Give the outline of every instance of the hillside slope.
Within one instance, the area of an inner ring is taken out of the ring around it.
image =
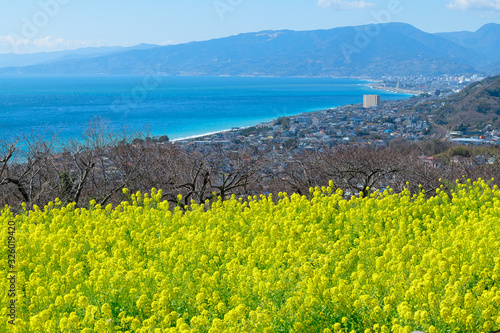
[[[449,130],[465,130],[474,131],[484,129],[486,125],[491,125],[496,129],[500,129],[500,76],[495,76],[473,83],[459,93],[448,98],[442,101],[442,106],[432,113],[436,116],[435,120],[437,124],[448,126]]]

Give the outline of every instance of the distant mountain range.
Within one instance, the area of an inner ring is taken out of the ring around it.
[[[109,75],[139,75],[150,74],[173,75],[197,75],[214,76],[221,75],[244,76],[286,76],[379,78],[383,76],[438,75],[446,74],[457,75],[479,73],[491,75],[500,73],[500,24],[487,24],[475,32],[462,32],[430,34],[403,23],[382,24],[309,31],[264,31],[256,33],[246,33],[219,39],[175,45],[138,47],[130,49],[96,49],[91,52],[61,54],[40,64],[23,63],[30,66],[0,68],[0,74]],[[0,54],[0,65],[4,62]],[[18,61],[27,55],[21,55]]]
[[[493,61],[500,61],[500,24],[489,24],[485,25],[475,32],[469,32],[441,33],[436,34],[436,35],[447,39],[457,44],[470,50],[474,50],[478,52],[486,59]]]
[[[140,44],[135,46],[129,47],[116,46],[110,47],[93,47],[62,51],[24,54],[16,54],[12,53],[6,54],[0,54],[0,68],[11,67],[21,67],[55,62],[73,59],[73,60],[86,58],[90,58],[119,53],[134,50],[142,50],[154,48],[160,46],[151,44]]]

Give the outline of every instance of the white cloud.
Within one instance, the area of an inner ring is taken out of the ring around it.
[[[158,43],[154,43],[161,46],[174,45],[176,44],[173,41],[169,40],[167,41],[162,42]]]
[[[5,35],[0,37],[0,49],[1,53],[17,53],[21,54],[25,53],[46,52],[75,49],[89,47],[97,47],[106,45],[105,41],[101,40],[90,40],[86,41],[76,40],[68,40],[61,38],[57,38],[50,36],[38,39],[31,39],[14,36]]]
[[[458,10],[462,10],[462,11],[474,9],[483,10],[500,10],[500,0],[452,0],[447,6],[448,8]]]
[[[371,7],[375,6],[375,4],[370,2],[367,2],[363,0],[358,1],[342,0],[318,0],[318,5],[325,8],[330,7],[334,7],[332,8],[343,10],[358,9],[362,9]]]

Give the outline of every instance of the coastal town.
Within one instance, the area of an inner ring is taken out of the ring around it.
[[[418,141],[428,139],[446,140],[462,144],[498,144],[500,132],[485,128],[483,132],[466,133],[449,131],[433,122],[431,117],[424,113],[415,112],[415,107],[421,105],[429,105],[429,108],[436,108],[443,98],[457,93],[471,83],[483,79],[478,74],[466,76],[418,77],[385,77],[380,82],[372,84],[373,88],[413,96],[398,100],[379,100],[373,104],[355,104],[280,118],[253,126],[244,128],[234,128],[230,130],[190,138],[174,140],[179,146],[197,148],[217,144],[228,150],[236,150],[241,145],[250,146],[260,150],[283,148],[304,151],[344,144],[384,145],[395,139]]]
[[[397,101],[382,101],[379,106],[367,108],[360,104],[344,106],[327,110],[305,113],[294,116],[280,118],[269,122],[246,128],[236,128],[230,131],[222,132],[200,137],[177,141],[181,145],[197,147],[213,144],[221,144],[226,148],[232,150],[238,145],[254,146],[260,149],[270,147],[306,150],[324,146],[330,147],[344,143],[351,143],[384,144],[397,137],[401,137],[412,140],[421,140],[429,133],[430,125],[423,116],[407,114],[400,112],[405,106],[410,105],[421,98],[411,98]]]
[[[434,93],[438,91],[443,94],[456,93],[458,92],[472,82],[480,81],[484,79],[484,75],[478,74],[474,74],[470,75],[452,75],[430,76],[385,76],[381,78],[380,82],[372,85],[372,88],[386,90],[399,93],[406,93],[419,95],[423,93]]]
[[[433,123],[432,118],[426,114],[415,112],[415,106],[430,104],[429,108],[436,108],[442,98],[455,93],[464,82],[468,82],[476,77],[466,78],[455,78],[451,81],[447,80],[435,80],[432,85],[418,86],[419,90],[425,87],[427,91],[402,100],[378,100],[371,104],[353,104],[320,111],[310,112],[288,117],[282,117],[272,121],[245,128],[235,128],[231,130],[175,141],[179,145],[185,147],[199,148],[217,144],[227,150],[237,150],[240,145],[249,146],[260,150],[277,149],[284,149],[304,151],[345,144],[365,144],[382,146],[396,139],[419,141],[426,139],[444,140],[464,144],[498,144],[500,132],[487,128],[483,132],[465,133],[448,131],[442,127]],[[390,86],[385,90],[392,90]],[[446,86],[451,87],[446,90]]]

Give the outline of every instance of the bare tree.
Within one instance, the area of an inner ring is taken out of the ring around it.
[[[119,151],[134,135],[140,137],[141,133],[135,132],[130,133],[127,129],[116,131],[105,121],[101,119],[96,119],[88,124],[84,129],[80,138],[68,141],[63,148],[65,152],[54,166],[58,175],[61,198],[66,202],[72,202],[79,203],[82,198],[86,201],[90,198],[94,198],[101,204],[105,204],[113,195],[119,191],[128,183],[130,174],[134,173],[135,167],[128,168],[129,174],[122,172],[124,164],[118,164],[120,155]]]
[[[219,149],[211,153],[217,163],[213,163],[212,174],[210,181],[210,186],[217,196],[224,198],[232,194],[240,195],[248,194],[249,185],[257,183],[257,179],[261,176],[262,170],[262,157],[259,152],[242,150],[235,152],[227,152]]]
[[[375,187],[383,187],[387,186],[394,175],[402,171],[405,158],[395,151],[387,148],[374,147],[368,146],[340,146],[324,154],[323,153],[324,169],[325,174],[332,180],[336,186],[364,196],[368,195],[371,189]]]
[[[25,201],[29,201],[29,197],[24,187],[21,182],[18,178],[14,178],[10,171],[10,164],[16,150],[19,139],[17,139],[11,143],[6,142],[2,142],[3,149],[2,150],[0,162],[0,188],[10,184],[14,185],[22,196]],[[8,203],[7,201],[8,195],[4,192],[3,198],[6,204]]]
[[[32,133],[9,143],[4,142],[1,146],[9,148],[4,150],[0,170],[0,186],[3,186],[6,192],[5,196],[11,196],[19,202],[24,202],[30,207],[36,203],[44,200],[54,194],[52,183],[50,163],[54,154],[54,147],[55,137],[47,139],[43,134]]]
[[[312,151],[307,151],[302,153],[289,155],[285,153],[279,161],[273,161],[277,164],[276,167],[279,168],[279,164],[283,164],[284,168],[282,174],[280,187],[287,191],[295,192],[302,195],[308,194],[311,187],[320,186],[329,182],[327,172],[324,167],[324,156],[318,152]]]

